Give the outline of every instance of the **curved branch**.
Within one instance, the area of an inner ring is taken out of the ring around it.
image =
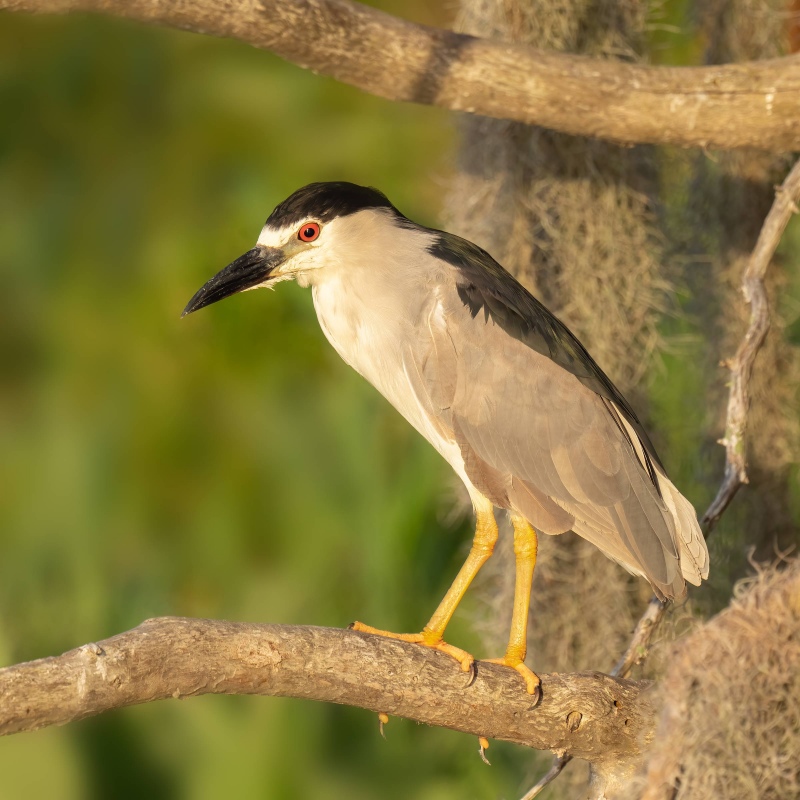
[[[731,379],[724,438],[720,443],[726,447],[726,466],[723,482],[717,495],[700,522],[708,528],[713,527],[729,504],[742,484],[747,483],[745,438],[748,412],[750,404],[749,383],[756,357],[770,328],[769,307],[764,278],[785,229],[793,215],[799,213],[800,193],[800,160],[798,160],[782,184],[776,191],[776,197],[759,234],[757,242],[743,275],[742,292],[745,300],[750,306],[750,319],[748,328],[733,359],[725,363],[731,371]]]
[[[420,646],[353,631],[313,627],[239,623],[165,616],[147,621],[132,630],[60,655],[0,669],[0,734],[10,734],[73,721],[127,705],[210,693],[288,696],[346,704],[540,749],[552,749],[603,764],[632,761],[652,735],[654,712],[642,690],[647,684],[621,680],[598,673],[542,675],[543,699],[535,707],[515,671],[479,661],[473,684],[450,657]]]
[[[745,440],[748,413],[750,405],[749,384],[754,362],[770,328],[769,309],[764,278],[785,229],[794,214],[800,213],[800,159],[794,165],[781,186],[776,188],[776,197],[762,227],[756,244],[742,278],[742,294],[751,307],[750,322],[733,359],[725,362],[731,372],[731,380],[725,427],[725,437],[720,443],[726,447],[726,462],[724,476],[716,496],[700,519],[700,523],[707,538],[741,486],[747,482]],[[646,656],[650,641],[667,608],[667,604],[653,597],[638,624],[627,650],[612,672],[614,676],[627,677],[634,665],[641,662]]]
[[[291,62],[390,100],[414,102],[542,126],[569,134],[598,137],[624,143],[651,143],[720,148],[752,147],[777,152],[800,150],[800,55],[766,61],[694,68],[652,67],[536,50],[515,44],[472,37],[408,22],[350,0],[268,0],[235,4],[206,0],[125,0],[0,0],[0,9],[52,13],[91,11],[222,37],[230,37],[270,51]]]
[[[749,383],[756,357],[770,328],[769,309],[764,278],[785,229],[793,214],[800,213],[800,160],[798,160],[780,187],[776,188],[776,197],[761,230],[755,247],[742,277],[742,292],[751,309],[750,323],[734,358],[726,363],[732,374],[726,418],[726,435],[722,443],[726,449],[726,464],[723,479],[716,496],[701,518],[700,523],[707,538],[741,486],[747,482],[745,452],[745,437],[748,411],[750,406]],[[646,658],[652,638],[667,610],[668,604],[653,596],[638,623],[625,652],[612,671],[611,676],[627,678],[634,666]],[[521,800],[532,800],[557,777],[572,758],[569,754],[555,757],[550,770]]]
[[[750,405],[749,384],[756,358],[770,328],[769,307],[764,278],[787,225],[794,214],[800,213],[800,160],[798,160],[788,174],[781,186],[776,188],[775,200],[764,222],[742,278],[742,293],[746,302],[750,305],[750,322],[733,359],[725,362],[731,372],[731,379],[725,426],[725,437],[720,443],[726,447],[726,462],[724,476],[716,496],[700,519],[700,523],[707,538],[741,486],[747,482],[745,445],[748,413]],[[633,666],[645,657],[651,639],[668,605],[653,597],[639,622],[626,652],[612,672],[613,676],[628,677]]]

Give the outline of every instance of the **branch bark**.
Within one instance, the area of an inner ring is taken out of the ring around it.
[[[560,751],[591,761],[600,771],[635,761],[652,736],[654,716],[643,682],[625,681],[595,672],[542,675],[543,698],[535,707],[515,671],[480,661],[473,684],[450,657],[419,646],[353,631],[313,627],[239,623],[165,616],[147,621],[132,630],[60,655],[0,669],[0,734],[4,735],[66,723],[125,706],[170,698],[179,698],[210,693],[288,696],[346,704],[534,748]]]
[[[800,149],[800,55],[758,62],[690,68],[652,67],[543,51],[504,42],[477,38],[408,22],[350,0],[262,0],[258,2],[220,3],[215,0],[126,0],[0,0],[0,9],[41,13],[95,12],[222,37],[230,37],[274,53],[291,62],[390,100],[414,102],[541,126],[570,134],[597,137],[624,143],[646,143],[723,148],[753,147],[778,153]]]

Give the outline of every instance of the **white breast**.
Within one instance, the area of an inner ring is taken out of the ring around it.
[[[403,352],[410,336],[409,323],[398,310],[389,308],[390,303],[375,302],[375,294],[362,285],[358,288],[344,284],[336,275],[313,285],[312,293],[315,309],[323,332],[341,358],[374,386],[408,418],[407,409],[409,397],[410,387],[404,371]]]
[[[417,396],[408,373],[408,360],[413,352],[414,322],[419,310],[403,308],[402,299],[396,296],[389,298],[368,280],[354,286],[350,280],[343,282],[337,275],[330,275],[315,284],[312,290],[313,301],[320,325],[326,337],[342,359],[380,391],[417,431],[427,439],[461,477],[471,494],[479,495],[466,476],[460,450],[454,441],[446,437],[430,417]]]

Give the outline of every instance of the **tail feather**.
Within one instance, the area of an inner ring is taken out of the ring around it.
[[[684,579],[694,585],[700,585],[701,581],[708,577],[709,565],[709,556],[706,543],[699,524],[695,510],[689,502],[663,473],[657,469],[657,475],[664,502],[671,513],[674,521],[677,542],[679,551],[680,565]]]
[[[677,547],[681,572],[684,580],[698,586],[703,579],[707,578],[709,569],[709,556],[705,540],[698,521],[695,509],[673,484],[659,465],[653,464],[655,475],[662,498],[671,519],[671,526],[674,530],[675,543]],[[622,420],[643,469],[647,470],[647,460],[644,448],[635,431],[624,417]]]

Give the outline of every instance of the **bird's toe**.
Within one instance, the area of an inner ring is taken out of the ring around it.
[[[501,658],[487,659],[488,663],[493,663],[502,665],[513,669],[519,673],[525,682],[527,692],[534,696],[534,705],[537,705],[542,696],[541,685],[541,680],[538,675],[529,668],[521,659],[506,656]]]

